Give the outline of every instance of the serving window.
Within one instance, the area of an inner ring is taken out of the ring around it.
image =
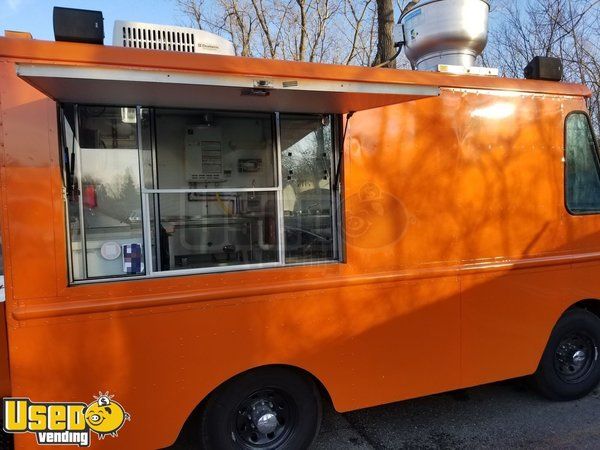
[[[67,198],[70,275],[73,282],[96,279],[157,276],[224,271],[335,261],[339,259],[339,237],[338,190],[332,185],[337,161],[337,121],[334,115],[230,112],[122,106],[112,107],[64,104],[61,113],[64,171]]]

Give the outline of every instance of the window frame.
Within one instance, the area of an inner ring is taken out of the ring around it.
[[[66,138],[66,127],[65,109],[63,104],[57,103],[58,132],[58,140],[61,169],[62,193],[64,211],[65,229],[65,235],[67,250],[66,258],[68,273],[68,281],[70,285],[74,283],[73,275],[72,248],[72,242],[70,230],[69,205],[68,191],[71,187],[66,185],[69,180],[67,171],[68,167],[65,157],[65,148],[68,148]],[[69,159],[70,154],[67,158]]]
[[[64,193],[64,205],[67,245],[67,263],[69,284],[73,285],[89,283],[115,281],[146,279],[149,273],[146,265],[143,273],[130,275],[124,274],[101,276],[89,276],[88,267],[87,244],[83,198],[82,161],[82,150],[96,150],[91,147],[81,147],[79,137],[80,133],[79,106],[92,107],[119,108],[127,107],[134,108],[130,105],[99,105],[91,103],[70,103],[73,108],[73,134],[74,138],[72,150],[75,156],[75,166],[72,170],[75,178],[77,180],[76,187],[79,193],[77,202],[78,206],[77,216],[79,217],[80,228],[82,272],[85,278],[75,280],[73,270],[73,257],[72,238],[69,223],[69,202],[65,184],[67,179],[65,171],[65,164],[63,146],[68,144],[65,140],[65,128],[66,122],[64,104],[58,102],[58,121],[60,153],[61,171]],[[141,124],[136,111],[136,133],[138,157],[138,166],[139,176],[141,176],[140,150],[142,146],[140,139],[141,133]],[[146,221],[142,215],[142,232],[141,236],[143,241],[144,263],[146,264],[146,238],[143,228]],[[140,205],[143,198],[141,191],[143,181],[140,177]],[[124,150],[136,150],[135,146]]]
[[[568,173],[568,135],[567,130],[569,118],[575,115],[581,115],[585,117],[591,134],[594,147],[594,153],[596,165],[599,177],[600,179],[600,151],[594,129],[588,112],[584,110],[572,110],[565,117],[563,131],[564,137],[563,139],[564,143],[563,158],[564,156],[563,172],[564,184],[563,182],[564,194],[564,202],[565,208],[570,216],[576,217],[600,215],[600,206],[597,210],[591,211],[576,211],[571,208],[569,204],[568,191],[569,174]]]
[[[340,179],[338,180],[338,186],[334,186],[335,174],[340,163],[342,155],[343,134],[341,124],[342,122],[340,114],[298,113],[287,113],[279,113],[277,114],[304,116],[323,116],[328,115],[331,119],[331,139],[332,153],[330,161],[331,174],[330,187],[332,233],[333,259],[316,260],[304,262],[302,261],[287,263],[285,261],[285,238],[283,244],[283,249],[284,267],[291,267],[324,264],[335,262],[341,263],[345,262],[344,253],[344,242],[342,232],[343,228],[342,219],[342,201],[341,203],[343,172],[343,163],[340,169]],[[282,159],[281,139],[278,135],[278,156]],[[285,221],[284,207],[282,198],[282,220]],[[283,192],[283,174],[281,180],[281,189]],[[282,160],[279,165],[281,171],[283,167]],[[280,131],[280,123],[278,123],[278,131]],[[282,228],[285,232],[285,226],[283,223]]]
[[[150,279],[180,276],[196,275],[315,265],[338,264],[343,262],[342,209],[342,172],[337,186],[333,186],[334,176],[330,181],[333,258],[326,260],[286,263],[285,252],[285,221],[283,197],[283,182],[281,144],[281,113],[277,111],[247,111],[166,107],[135,105],[138,160],[142,225],[142,234],[145,270],[143,274],[130,275],[122,274],[103,277],[88,277],[84,270],[85,278],[77,281],[73,277],[71,238],[68,223],[69,214],[68,201],[65,195],[64,203],[66,220],[68,276],[70,285]],[[156,135],[156,113],[158,109],[193,110],[221,113],[236,112],[271,116],[273,144],[273,155],[275,182],[273,187],[247,188],[222,188],[180,189],[158,188],[158,173]],[[152,231],[160,212],[159,202],[155,200],[162,194],[217,193],[231,193],[234,192],[275,192],[276,206],[275,210],[278,236],[277,261],[265,263],[257,263],[184,269],[160,270],[159,258],[160,254],[158,229]],[[341,115],[333,113],[324,114],[316,113],[297,113],[308,116],[329,116],[331,120],[331,137],[332,153],[330,163],[334,170],[339,166],[342,156]],[[77,109],[81,106],[102,106],[125,107],[121,105],[97,105],[82,103],[73,103],[75,114],[75,171],[80,186],[81,182],[81,149],[79,143],[79,127]],[[150,122],[150,148],[144,148],[142,117],[142,110],[148,110]],[[147,188],[146,183],[144,153],[150,151],[152,167],[152,188]],[[59,112],[60,138],[62,143],[65,131],[62,127],[64,116],[64,104],[58,104]],[[82,196],[79,195],[79,215],[83,215]],[[85,240],[85,230],[80,236]],[[86,257],[82,263],[87,266]],[[61,170],[65,170],[64,161]],[[60,148],[61,156],[64,149]]]

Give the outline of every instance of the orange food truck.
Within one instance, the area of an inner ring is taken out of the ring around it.
[[[5,297],[1,310],[0,392],[4,398],[3,421],[18,450],[63,444],[111,449],[154,449],[172,446],[183,429],[190,430],[199,448],[307,448],[318,433],[323,398],[341,412],[528,375],[546,396],[559,400],[577,399],[591,391],[600,379],[600,162],[586,107],[589,90],[584,86],[537,79],[504,79],[448,64],[435,71],[408,71],[256,59],[164,49],[151,41],[157,30],[137,34],[137,45],[102,45],[34,40],[12,32],[0,40],[0,208]],[[542,78],[548,68],[539,62],[532,78]]]

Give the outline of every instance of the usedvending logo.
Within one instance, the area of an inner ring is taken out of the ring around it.
[[[3,399],[4,422],[3,431],[10,433],[35,433],[38,445],[77,445],[81,447],[89,447],[91,442],[91,433],[96,433],[99,439],[104,439],[108,434],[112,437],[117,437],[119,431],[131,417],[124,409],[122,405],[114,400],[112,394],[100,392],[98,396],[94,396],[94,401],[88,404],[73,402],[33,402],[28,398],[7,398]]]

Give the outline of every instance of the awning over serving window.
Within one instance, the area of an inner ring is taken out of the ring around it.
[[[57,65],[49,64],[17,64],[17,74],[45,94],[57,101],[97,104],[130,105],[264,111],[327,113],[344,113],[363,110],[440,95],[438,87],[396,83],[370,82],[292,77],[285,78],[201,72],[165,71],[160,70]]]

